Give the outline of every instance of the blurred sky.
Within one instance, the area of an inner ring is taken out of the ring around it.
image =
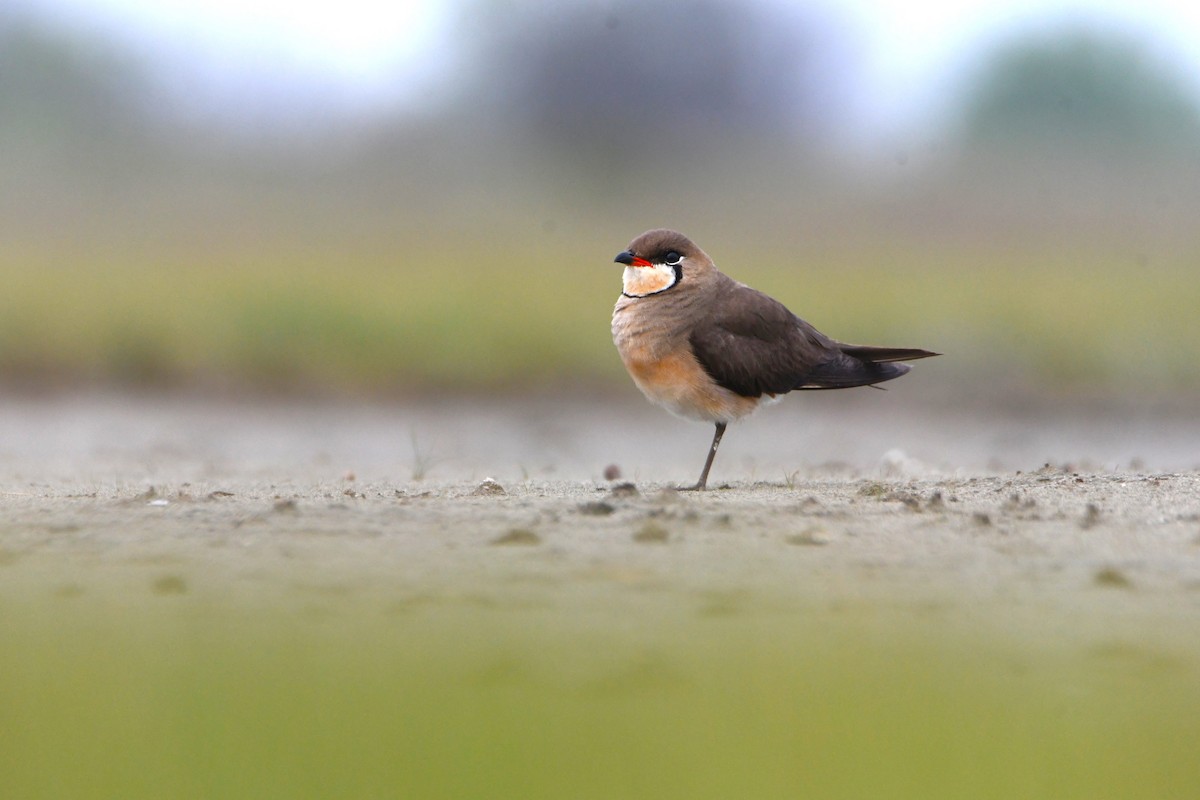
[[[135,46],[171,80],[192,81],[187,88],[199,104],[221,105],[229,96],[279,93],[281,110],[306,93],[318,102],[336,102],[342,110],[373,109],[385,103],[415,108],[436,94],[437,78],[453,67],[455,32],[470,5],[462,0],[246,0],[9,0],[60,24],[101,31]],[[919,125],[938,115],[989,45],[1017,33],[1083,19],[1140,36],[1200,94],[1200,5],[1196,0],[921,0],[845,0],[817,4],[843,23],[865,60],[861,117],[867,127],[892,132]]]

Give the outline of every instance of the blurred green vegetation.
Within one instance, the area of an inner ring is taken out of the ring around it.
[[[11,798],[323,798],[327,797],[656,798],[1052,798],[1185,797],[1200,780],[1194,745],[1200,729],[1197,643],[1181,620],[1157,623],[1161,644],[1119,625],[1099,636],[1064,630],[1060,619],[1020,620],[1002,598],[964,614],[898,597],[896,604],[860,599],[831,608],[770,594],[649,590],[591,584],[531,587],[519,581],[411,595],[411,587],[349,584],[337,592],[313,587],[295,574],[284,585],[212,573],[171,577],[180,566],[138,563],[107,577],[94,566],[78,572],[18,570],[20,588],[0,592],[0,726],[11,732],[0,751],[0,793]]]
[[[399,393],[434,388],[466,389],[596,386],[623,379],[607,326],[621,277],[610,257],[625,245],[624,237],[609,244],[575,248],[567,261],[554,251],[468,248],[421,250],[412,247],[386,261],[361,255],[207,264],[70,263],[32,269],[21,259],[0,258],[0,373],[13,380],[53,384],[80,380],[181,388],[239,385],[264,390]],[[1192,316],[1200,304],[1200,283],[1189,260],[1147,268],[1109,254],[1040,255],[941,253],[932,262],[926,254],[876,250],[795,257],[787,252],[757,252],[725,269],[777,297],[818,326],[843,340],[930,347],[946,353],[944,373],[969,381],[981,377],[1043,383],[1063,389],[1093,386],[1195,388],[1200,381],[1200,331]]]
[[[1095,150],[1110,158],[1160,156],[1164,150],[1193,150],[1200,133],[1200,118],[1195,99],[1166,65],[1158,62],[1147,46],[1136,39],[1084,29],[1011,41],[995,54],[965,104],[965,136],[970,146],[984,149],[1042,147]]]

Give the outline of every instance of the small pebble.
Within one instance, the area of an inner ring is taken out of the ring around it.
[[[598,502],[590,502],[584,503],[579,506],[579,512],[585,515],[600,516],[605,516],[614,513],[616,507],[606,502],[600,501]]]
[[[654,494],[653,499],[662,503],[675,503],[680,501],[682,497],[682,493],[677,489],[673,487],[665,487]]]
[[[793,535],[785,537],[784,542],[790,545],[805,546],[822,546],[830,544],[830,539],[827,533],[823,529],[814,527]]]
[[[633,534],[632,538],[634,542],[646,544],[660,544],[667,543],[669,539],[669,532],[663,527],[653,522],[647,522]]]
[[[298,506],[295,500],[290,498],[284,499],[277,499],[273,505],[273,510],[278,513],[298,513]]]
[[[899,502],[912,511],[920,511],[920,502],[917,496],[909,492],[892,492],[884,498],[886,501]]]
[[[1110,588],[1132,588],[1132,583],[1128,577],[1121,571],[1113,567],[1106,567],[1097,571],[1094,576],[1094,582],[1099,586]]]
[[[472,494],[478,496],[498,496],[507,494],[506,490],[495,480],[491,478],[487,478],[475,488]]]
[[[513,528],[490,542],[491,545],[510,546],[533,546],[541,543],[541,537],[533,531],[525,528]]]

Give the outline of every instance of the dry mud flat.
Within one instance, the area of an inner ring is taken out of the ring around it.
[[[26,570],[68,592],[92,571],[143,565],[147,580],[222,592],[246,575],[338,585],[374,585],[397,597],[470,587],[478,593],[556,592],[575,598],[592,579],[630,586],[675,587],[688,592],[784,593],[821,603],[875,596],[903,606],[935,593],[960,606],[984,595],[1019,610],[1050,601],[1082,611],[1094,603],[1170,616],[1200,613],[1200,472],[1195,467],[1200,431],[1192,414],[1084,413],[1050,406],[1025,414],[947,406],[931,411],[926,400],[869,392],[769,412],[729,431],[707,493],[675,492],[661,478],[692,478],[709,437],[703,428],[671,419],[639,402],[471,401],[410,406],[247,404],[114,396],[7,399],[0,421],[0,563],[10,592]],[[600,474],[610,462],[625,465],[626,478],[606,482]]]
[[[587,602],[586,587],[607,584],[637,596],[638,589],[675,591],[686,597],[744,599],[779,595],[821,605],[874,600],[895,607],[940,603],[966,608],[982,601],[1036,614],[1053,605],[1080,625],[1102,627],[1144,616],[1200,620],[1200,473],[1087,473],[1046,466],[1034,472],[957,478],[894,479],[825,475],[793,476],[791,483],[720,484],[704,494],[623,482],[478,482],[444,485],[412,482],[402,488],[348,477],[326,484],[199,481],[139,488],[44,486],[5,493],[0,559],[9,598],[24,574],[56,594],[82,593],[93,578],[116,572],[153,592],[212,591],[301,585],[382,592],[393,602],[431,602],[440,595],[502,605],[539,595],[547,602]]]

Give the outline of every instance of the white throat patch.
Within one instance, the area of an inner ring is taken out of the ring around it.
[[[627,296],[636,298],[656,294],[671,288],[677,281],[675,268],[664,264],[644,267],[626,266],[623,273],[623,293]]]

